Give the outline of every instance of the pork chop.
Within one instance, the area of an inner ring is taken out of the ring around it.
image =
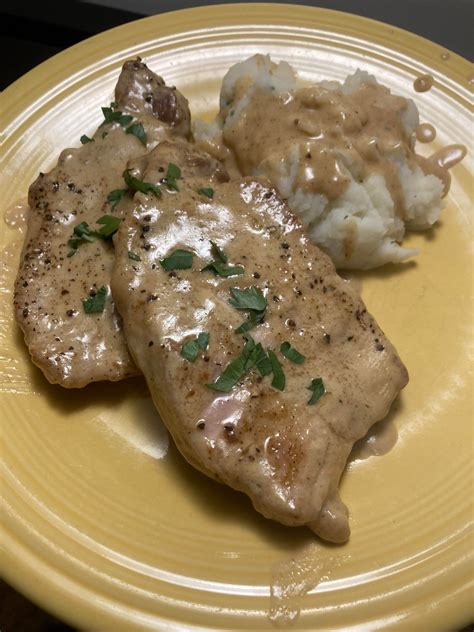
[[[190,132],[190,116],[187,101],[175,88],[168,87],[138,59],[124,64],[115,92],[116,102],[103,109],[104,120],[92,138],[83,137],[81,148],[67,149],[61,153],[57,166],[47,173],[41,173],[29,190],[30,213],[27,233],[15,286],[14,303],[16,319],[22,330],[32,359],[49,381],[67,387],[81,387],[90,382],[101,380],[119,380],[137,372],[126,345],[121,326],[109,289],[110,279],[114,258],[112,241],[94,233],[100,229],[107,234],[114,228],[114,217],[121,217],[115,203],[128,191],[122,176],[128,161],[138,157],[153,149],[162,140],[173,136],[188,137]],[[95,223],[104,215],[110,217],[106,224]]]
[[[115,236],[116,262],[112,278],[112,289],[133,358],[145,376],[157,408],[182,454],[191,464],[209,476],[247,494],[259,512],[286,525],[307,525],[324,539],[340,543],[349,537],[348,513],[338,494],[339,481],[354,442],[361,438],[374,423],[384,417],[408,378],[404,365],[355,290],[338,276],[330,259],[307,239],[301,225],[266,181],[247,179],[221,184],[197,176],[188,177],[183,169],[175,191],[162,186],[161,197],[136,193],[133,207]],[[141,176],[146,182],[159,182],[157,175],[168,169],[169,156],[166,147],[159,146],[148,159],[148,166]],[[176,152],[172,159],[180,165]]]

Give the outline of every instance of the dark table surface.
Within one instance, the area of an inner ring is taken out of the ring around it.
[[[26,72],[51,56],[84,39],[105,30],[150,14],[208,4],[222,4],[224,1],[162,0],[152,4],[160,9],[150,12],[140,8],[152,2],[116,2],[122,6],[129,5],[127,10],[101,6],[91,3],[72,0],[57,2],[46,0],[36,3],[2,0],[0,7],[1,50],[3,59],[9,62],[1,65],[0,86],[2,90]],[[424,36],[470,60],[474,60],[474,39],[472,32],[474,13],[474,1],[466,0],[401,0],[390,2],[386,0],[316,0],[311,2],[286,0],[287,3],[324,7],[361,15],[386,22]],[[5,583],[0,582],[0,632],[73,632],[73,628],[46,613]],[[472,631],[474,626],[468,625],[462,632]]]

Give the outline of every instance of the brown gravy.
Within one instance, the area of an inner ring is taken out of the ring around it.
[[[434,81],[433,75],[425,74],[420,76],[414,81],[413,86],[416,92],[420,92],[419,93],[428,91],[432,88]]]
[[[382,175],[395,206],[395,213],[402,219],[406,218],[405,197],[399,176],[399,170],[395,156],[406,162],[413,171],[420,167],[425,173],[437,176],[443,183],[444,195],[449,190],[450,180],[448,169],[461,160],[464,154],[458,149],[453,155],[452,146],[443,150],[441,155],[451,159],[423,158],[415,153],[415,141],[430,142],[437,136],[433,125],[422,123],[413,134],[403,123],[410,104],[407,99],[393,94],[384,86],[367,80],[349,94],[341,88],[331,89],[318,84],[278,94],[258,87],[249,91],[249,79],[243,76],[235,85],[234,100],[221,113],[225,122],[223,136],[224,142],[236,158],[237,166],[243,175],[265,175],[273,182],[279,182],[282,195],[287,197],[299,189],[306,193],[324,195],[330,203],[343,195],[352,180],[345,166],[349,169],[353,179],[362,182],[371,175]],[[432,75],[421,75],[414,83],[418,91],[428,90],[433,83]],[[353,244],[349,238],[344,245],[348,257]],[[287,192],[282,188],[287,174],[290,184]]]
[[[428,143],[433,141],[436,137],[436,130],[433,125],[427,123],[423,123],[417,126],[416,133],[416,139],[421,143]]]

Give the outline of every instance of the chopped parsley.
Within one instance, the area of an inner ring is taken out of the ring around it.
[[[208,265],[201,269],[201,273],[208,270],[221,277],[227,277],[240,275],[245,273],[243,266],[233,266],[227,265],[228,259],[226,254],[216,243],[211,241],[211,250],[215,257],[215,260],[211,261]]]
[[[245,270],[242,266],[230,266],[226,264],[216,261],[214,261],[204,267],[201,271],[211,271],[215,274],[222,277],[228,277],[240,275],[244,274]]]
[[[214,255],[216,259],[223,263],[227,263],[228,261],[228,257],[226,254],[215,242],[211,241],[211,251],[213,255]]]
[[[258,343],[255,347],[255,366],[262,376],[269,375],[272,371],[272,366],[271,361],[267,352],[263,348],[262,344]]]
[[[248,332],[261,322],[262,322],[265,316],[265,310],[259,312],[255,311],[251,311],[248,316],[246,320],[240,326],[235,329],[235,334],[242,334]]]
[[[245,340],[245,344],[241,354],[227,365],[224,370],[215,382],[206,384],[208,388],[221,392],[230,392],[235,385],[254,367],[256,362],[255,343],[249,335]]]
[[[117,189],[113,190],[108,194],[107,201],[111,206],[112,210],[114,209],[124,196],[127,193],[128,189]]]
[[[181,353],[182,357],[191,362],[194,362],[197,358],[200,352],[200,351],[204,351],[207,349],[209,342],[209,333],[205,332],[201,332],[196,338],[184,344],[181,349]]]
[[[286,382],[285,373],[284,375],[283,369],[276,355],[272,350],[268,350],[268,355],[271,363],[273,378],[271,385],[276,389],[282,391],[284,390]]]
[[[137,254],[131,251],[128,251],[128,258],[134,261],[141,261],[141,257]]]
[[[193,259],[193,253],[189,251],[182,249],[178,249],[173,251],[169,256],[161,260],[160,259],[160,264],[164,270],[169,271],[180,269],[187,269],[192,267]]]
[[[145,194],[153,193],[157,197],[161,197],[161,190],[159,186],[154,184],[143,181],[131,175],[130,170],[126,169],[122,175],[128,187],[133,190],[141,192]]]
[[[98,232],[100,236],[106,239],[116,233],[120,225],[121,219],[112,215],[102,215],[97,221],[97,223],[102,225]]]
[[[181,179],[181,171],[179,167],[173,163],[169,163],[165,177],[163,178],[163,182],[169,190],[179,191],[179,188],[176,182],[177,179]]]
[[[73,227],[73,236],[69,239],[67,243],[71,250],[68,252],[67,256],[71,257],[75,254],[77,250],[80,245],[86,242],[94,242],[97,236],[96,231],[91,230],[87,222],[82,222]]]
[[[108,291],[107,292],[107,287],[103,286],[99,289],[98,289],[94,295],[86,299],[82,300],[84,312],[88,314],[93,313],[101,313],[104,309]]]
[[[313,392],[308,402],[309,405],[313,405],[317,403],[317,402],[326,392],[325,386],[322,378],[319,377],[312,380],[310,385],[306,388]]]
[[[80,138],[80,141],[83,145],[91,142],[95,142],[94,139],[91,138],[86,135],[82,135]]]
[[[266,309],[267,305],[267,301],[260,289],[253,285],[251,288],[242,290],[235,287],[229,289],[232,297],[229,301],[230,304],[237,309],[242,310],[253,310],[258,312]]]
[[[102,107],[102,112],[104,116],[104,120],[99,127],[105,126],[104,125],[116,122],[120,124],[121,126],[125,126],[132,122],[134,116],[124,114],[120,111],[114,109],[117,105],[114,101],[110,107]]]
[[[305,362],[305,356],[298,352],[295,348],[291,346],[289,342],[283,342],[280,347],[280,350],[283,356],[292,362],[296,364],[301,364]]]
[[[142,123],[134,123],[125,129],[126,134],[133,134],[146,148],[147,142],[147,136]]]
[[[243,290],[236,288],[231,288],[230,291],[232,298],[229,302],[234,308],[241,310],[248,310],[249,314],[246,321],[239,326],[234,332],[238,334],[245,333],[253,328],[264,319],[267,302],[262,292],[259,288],[252,286],[251,288]]]
[[[208,187],[204,187],[199,189],[198,188],[198,193],[203,195],[209,198],[209,199],[213,199],[214,195],[214,191],[212,188]]]

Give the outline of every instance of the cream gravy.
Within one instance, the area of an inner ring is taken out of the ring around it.
[[[434,81],[433,76],[429,74],[425,74],[418,77],[414,80],[413,86],[416,92],[420,92],[419,93],[428,91],[432,88]]]
[[[7,226],[11,228],[17,228],[21,230],[26,227],[27,220],[29,212],[29,207],[27,197],[19,200],[9,207],[5,212],[4,217],[4,221]]]
[[[416,138],[419,142],[424,143],[428,143],[433,141],[436,137],[436,130],[433,125],[427,123],[423,123],[417,126],[416,133]]]

